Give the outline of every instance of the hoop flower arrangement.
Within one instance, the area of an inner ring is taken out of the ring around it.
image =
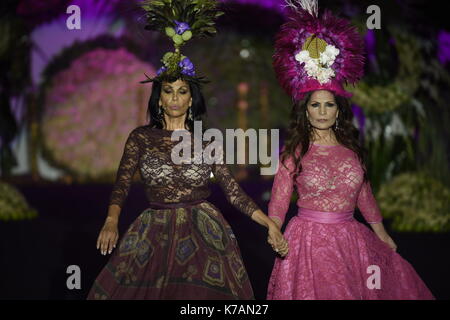
[[[155,73],[154,68],[148,64],[144,63],[123,48],[111,50],[101,48],[93,50],[82,55],[73,61],[68,68],[55,75],[45,93],[45,102],[41,125],[45,154],[49,160],[64,168],[79,180],[110,180],[113,176],[121,156],[126,138],[129,132],[137,126],[144,123],[139,123],[139,117],[143,104],[143,88],[139,83],[143,70]]]

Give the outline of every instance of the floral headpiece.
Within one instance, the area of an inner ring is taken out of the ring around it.
[[[364,44],[363,39],[356,29],[349,21],[334,16],[330,11],[326,10],[322,16],[318,18],[318,0],[285,0],[286,4],[288,21],[282,26],[276,38],[273,65],[280,84],[293,99],[297,101],[303,98],[307,92],[322,89],[329,90],[340,96],[351,97],[351,93],[344,90],[343,83],[355,83],[363,76],[364,68]]]
[[[182,79],[197,82],[207,82],[204,78],[196,76],[195,68],[192,62],[180,52],[180,49],[186,42],[195,37],[212,36],[217,32],[215,28],[215,19],[224,13],[217,10],[217,2],[214,0],[147,0],[140,4],[146,12],[147,24],[145,29],[159,31],[165,34],[172,39],[175,48],[174,52],[169,52],[165,53],[161,61],[162,65],[157,72],[156,77],[151,78],[146,75],[147,79],[140,82],[143,83],[166,80]]]

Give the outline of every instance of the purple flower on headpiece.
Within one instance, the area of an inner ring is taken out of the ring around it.
[[[189,76],[195,76],[195,72],[193,63],[189,60],[190,59],[186,57],[181,61],[180,60],[179,65],[182,69],[181,73],[182,73]]]
[[[176,33],[180,35],[184,33],[186,30],[190,30],[190,28],[189,24],[184,22],[180,22],[175,20],[176,27],[175,28]]]
[[[164,66],[162,66],[157,72],[157,76],[158,76],[162,73],[166,71],[168,69]]]

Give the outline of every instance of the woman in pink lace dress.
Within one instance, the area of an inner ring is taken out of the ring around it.
[[[397,253],[395,244],[382,225],[382,216],[372,193],[370,183],[366,179],[365,168],[360,160],[361,150],[355,137],[356,128],[352,125],[352,113],[347,100],[326,90],[318,90],[307,95],[296,107],[290,134],[284,150],[274,182],[269,207],[269,215],[282,228],[295,185],[298,195],[298,214],[289,221],[284,234],[289,244],[289,252],[285,259],[277,258],[271,275],[267,299],[434,299],[432,294],[416,273],[412,266]],[[353,213],[356,205],[374,232],[353,218]]]
[[[364,161],[364,151],[359,142],[358,131],[352,124],[353,116],[348,99],[352,95],[344,89],[343,83],[355,84],[364,74],[364,41],[356,29],[347,20],[336,17],[328,10],[319,16],[317,0],[290,0],[286,2],[288,19],[277,35],[273,65],[280,84],[295,101],[289,133],[274,182],[269,208],[269,216],[282,227],[295,185],[298,195],[298,214],[289,221],[284,233],[289,245],[289,252],[285,259],[277,258],[271,275],[267,299],[433,299],[434,297],[409,263],[396,252],[396,245],[383,227],[381,213],[373,196]],[[352,218],[355,207],[359,208],[366,221],[370,224],[374,232]]]

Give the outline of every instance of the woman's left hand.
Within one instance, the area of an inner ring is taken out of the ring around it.
[[[380,239],[381,240],[386,243],[389,247],[395,251],[397,250],[397,246],[391,237],[386,233],[381,233],[383,234],[377,234],[377,235]]]

